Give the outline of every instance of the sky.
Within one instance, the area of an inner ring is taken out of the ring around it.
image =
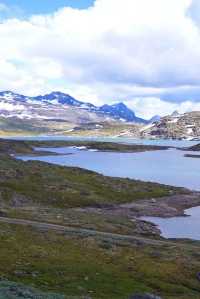
[[[25,16],[35,14],[41,14],[52,13],[58,9],[62,7],[70,6],[70,7],[74,8],[83,9],[88,8],[88,7],[93,5],[94,1],[95,0],[40,0],[5,0],[1,2],[3,3],[2,4],[8,6],[6,7],[14,8],[19,11]]]
[[[193,110],[200,110],[200,0],[194,0],[53,0],[44,0],[40,1],[32,0],[0,0],[0,90],[10,90],[27,95],[35,95],[48,93],[52,91],[60,91],[65,92],[83,101],[89,101],[97,105],[110,104],[122,101],[135,111],[138,116],[149,118],[156,114],[163,115],[169,114],[176,110],[182,113]]]

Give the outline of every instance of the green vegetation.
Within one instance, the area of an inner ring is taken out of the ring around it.
[[[91,171],[75,168],[63,167],[36,161],[24,162],[9,156],[8,154],[34,154],[33,146],[42,146],[46,147],[65,146],[62,142],[33,142],[9,141],[1,140],[0,145],[0,218],[0,299],[32,299],[36,297],[54,299],[127,299],[132,293],[147,292],[160,295],[164,299],[199,299],[200,285],[196,275],[200,270],[200,242],[178,241],[168,241],[161,238],[155,231],[155,227],[139,220],[130,218],[126,215],[114,213],[116,207],[123,203],[149,201],[171,195],[191,193],[187,190],[154,183],[148,183],[134,180],[106,177]],[[107,143],[87,143],[88,147],[115,151],[120,150],[129,151],[132,146]],[[6,219],[1,217],[35,220],[37,225],[29,224],[25,221],[23,225],[6,223]],[[66,228],[52,229],[48,226],[39,225],[39,222],[62,225]],[[73,229],[79,233],[72,234],[67,228]],[[90,230],[91,234],[87,234],[86,229]],[[66,143],[71,146],[75,143]]]
[[[30,154],[34,151],[33,150],[32,146],[28,144],[24,141],[14,141],[10,140],[0,139],[0,153],[7,154],[14,154],[19,153],[26,154]]]
[[[74,125],[69,123],[66,121],[49,120],[37,119],[21,119],[14,117],[5,118],[0,116],[0,136],[4,137],[5,136],[31,136],[29,135],[37,136],[41,134],[54,134],[61,135],[63,134],[74,127]]]
[[[0,136],[31,136],[29,135],[37,136],[42,134],[53,135],[78,136],[100,136],[104,137],[108,136],[117,136],[130,135],[135,137],[139,135],[139,130],[142,125],[134,124],[129,124],[113,121],[115,122],[109,121],[110,122],[85,123],[77,124],[71,121],[55,119],[19,119],[15,117],[6,118],[0,116]],[[77,121],[74,119],[75,122]]]
[[[34,147],[43,147],[52,148],[57,147],[80,146],[84,146],[90,149],[95,149],[103,151],[120,152],[138,152],[158,150],[165,150],[170,147],[162,146],[145,145],[129,144],[125,144],[110,142],[106,142],[74,141],[26,141],[14,140],[16,141],[10,140],[0,139],[0,153],[19,154],[39,154],[34,151]]]
[[[119,122],[103,122],[101,123],[96,123],[82,124],[79,126],[74,127],[73,131],[68,132],[64,132],[65,135],[78,137],[82,136],[83,137],[92,137],[90,136],[96,137],[96,136],[100,137],[123,136],[141,137],[139,136],[140,128],[143,126],[140,124],[130,124]]]
[[[30,202],[50,207],[65,208],[108,205],[131,202],[136,200],[160,197],[180,193],[186,192],[186,189],[172,187],[153,183],[148,183],[134,180],[106,177],[91,171],[84,170],[77,168],[69,168],[36,161],[23,162],[3,155],[0,159],[0,178],[1,200],[6,204],[12,205],[22,202]]]
[[[166,299],[179,298],[184,299],[195,298],[199,298],[200,285],[195,274],[199,271],[200,265],[199,245],[186,243],[184,245],[170,242],[163,242],[163,245],[153,246],[134,243],[130,246],[125,245],[117,246],[112,245],[108,240],[106,243],[96,238],[70,238],[66,235],[62,235],[46,231],[38,231],[28,227],[1,224],[0,229],[0,240],[1,244],[0,257],[0,274],[2,278],[32,286],[45,291],[49,291],[67,295],[68,296],[81,296],[88,295],[93,299],[127,299],[129,295],[135,292],[149,292],[162,295]]]
[[[88,148],[89,149],[96,149],[101,151],[112,152],[130,152],[128,153],[135,152],[153,151],[156,150],[166,150],[170,148],[166,146],[160,146],[136,144],[127,144],[111,142],[107,142],[89,141],[29,141],[28,140],[27,145],[31,145],[36,147],[57,147],[78,146],[84,146]]]

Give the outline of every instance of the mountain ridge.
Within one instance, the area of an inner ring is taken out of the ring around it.
[[[181,114],[177,112],[179,111],[174,111],[172,114],[161,118],[150,125],[143,128],[141,136],[144,138],[148,138],[181,139],[186,139],[191,140],[200,139],[200,111],[196,111],[188,112]]]
[[[137,123],[142,124],[146,124],[150,121],[136,116],[134,112],[122,102],[113,104],[111,105],[105,104],[101,106],[96,106],[88,102],[79,101],[73,97],[68,94],[57,91],[52,92],[48,94],[32,97],[26,96],[10,91],[2,91],[0,94],[0,99],[1,105],[4,101],[4,110],[0,105],[0,115],[6,111],[6,103],[7,105],[7,109],[9,104],[14,103],[15,108],[17,108],[17,104],[32,104],[36,105],[39,104],[48,106],[49,105],[61,105],[65,106],[67,105],[76,108],[82,109],[90,113],[95,113],[101,116],[120,121]],[[9,113],[4,113],[5,116],[9,117]],[[22,117],[22,114],[19,115]],[[10,107],[8,110],[12,108]]]

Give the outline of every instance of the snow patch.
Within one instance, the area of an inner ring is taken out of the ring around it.
[[[4,101],[0,101],[0,110],[12,112],[11,111],[22,111],[26,108],[23,105],[17,104],[8,103]]]
[[[139,131],[142,132],[143,132],[154,127],[155,125],[151,123],[152,124],[149,124],[144,127]]]

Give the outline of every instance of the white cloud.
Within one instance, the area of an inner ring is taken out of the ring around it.
[[[168,111],[178,104],[165,102],[159,98],[166,93],[181,90],[185,87],[191,91],[200,85],[200,34],[197,22],[192,13],[194,2],[190,0],[96,0],[95,5],[89,9],[81,10],[69,8],[63,8],[51,15],[32,16],[29,20],[12,19],[6,20],[0,25],[0,89],[10,89],[30,95],[47,92],[57,89],[71,93],[75,96],[98,103],[117,100],[126,100],[139,111],[139,106],[143,106],[139,114],[158,114],[160,109]],[[191,99],[183,99],[184,104],[179,104],[181,109],[187,109],[189,101],[194,106]]]
[[[154,116],[157,115],[164,116],[172,114],[176,110],[180,113],[182,113],[194,111],[200,111],[200,102],[198,103],[187,101],[180,103],[174,103],[163,101],[159,98],[153,97],[148,97],[144,98],[135,98],[129,101],[126,101],[126,103],[129,107],[133,109],[138,116],[149,119]]]

